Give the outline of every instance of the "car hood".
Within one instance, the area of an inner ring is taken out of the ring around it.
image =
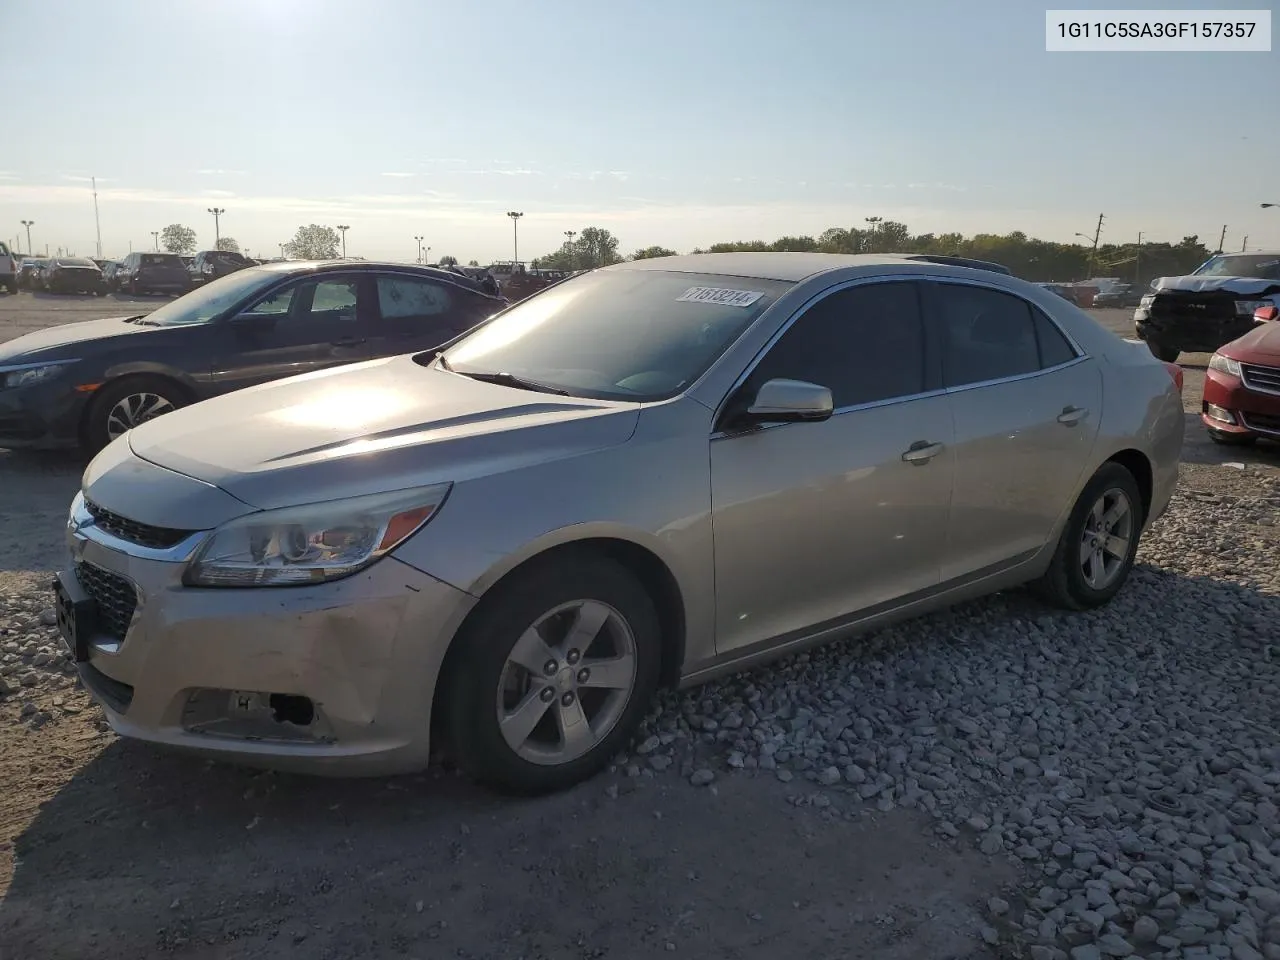
[[[1198,276],[1188,275],[1179,277],[1164,277],[1157,280],[1152,292],[1170,291],[1207,292],[1223,291],[1231,293],[1247,295],[1258,295],[1274,291],[1280,291],[1280,281],[1247,277]]]
[[[1265,365],[1270,365],[1276,361],[1280,361],[1280,322],[1273,321],[1260,324],[1248,333],[1220,349],[1219,352],[1233,359],[1246,363],[1263,361]]]
[[[122,317],[63,324],[23,335],[0,345],[0,363],[37,359],[57,359],[75,354],[73,349],[65,349],[81,343],[129,334],[134,334],[159,328],[126,322],[129,318]]]
[[[240,500],[264,509],[483,476],[622,444],[634,433],[641,405],[550,395],[481,382],[400,356],[349,365],[269,383],[210,400],[145,423],[126,434],[133,452],[147,461],[216,486]]]

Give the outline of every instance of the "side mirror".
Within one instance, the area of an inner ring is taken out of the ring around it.
[[[1258,307],[1253,314],[1253,319],[1255,323],[1262,323],[1273,322],[1280,318],[1280,308],[1273,305]]]
[[[815,422],[827,420],[833,415],[834,409],[830,388],[809,382],[779,378],[770,380],[761,385],[746,411],[746,419],[759,423],[774,422]]]

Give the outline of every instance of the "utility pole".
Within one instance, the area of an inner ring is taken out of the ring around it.
[[[96,177],[91,177],[92,190],[95,216],[96,240],[96,251],[98,259],[102,257],[102,250],[98,198],[96,187]]]
[[[1225,235],[1229,225],[1224,224],[1221,232],[1219,245],[1216,252],[1220,254],[1223,252],[1225,241]]]
[[[226,212],[224,208],[212,207],[214,208],[207,208],[207,212],[213,215],[215,220],[215,243],[214,248],[217,249],[220,238],[220,224],[219,220],[220,216]]]
[[[341,234],[342,248],[342,256],[345,260],[347,256],[345,241],[345,232],[349,229],[349,225],[337,225],[336,228]]]
[[[35,256],[34,250],[32,246],[30,228],[36,222],[32,220],[20,220],[21,224],[25,227],[27,240],[27,256]]]
[[[423,249],[422,244],[424,237],[420,235],[415,235],[414,238],[417,241],[418,247],[417,263],[421,265],[423,261]]]
[[[1241,252],[1243,253],[1246,252],[1247,248],[1248,235],[1245,235],[1242,242]]]
[[[513,268],[519,264],[518,255],[518,221],[524,214],[518,211],[508,211],[507,216],[512,219],[513,227]]]
[[[1092,279],[1092,275],[1096,268],[1096,262],[1097,252],[1102,226],[1105,218],[1103,213],[1100,213],[1095,231],[1090,259],[1089,272],[1089,277],[1086,279]]]
[[[1140,283],[1140,261],[1142,242],[1143,232],[1139,230],[1137,242],[1137,247],[1135,255],[1135,284]]]
[[[159,250],[159,242],[158,244],[159,231],[151,231],[151,235],[153,236],[154,244],[154,248],[157,253]]]

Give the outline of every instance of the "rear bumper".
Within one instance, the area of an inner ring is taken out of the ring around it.
[[[1202,421],[1207,428],[1222,433],[1243,436],[1257,436],[1280,439],[1280,395],[1249,390],[1241,379],[1215,370],[1206,370],[1202,401]]]

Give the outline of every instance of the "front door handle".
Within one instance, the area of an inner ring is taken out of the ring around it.
[[[366,342],[365,338],[354,336],[348,336],[331,341],[331,345],[338,347],[342,347],[355,346]]]
[[[902,460],[906,462],[921,465],[926,464],[944,450],[944,444],[927,441],[916,441],[902,455]]]
[[[1057,418],[1058,422],[1066,426],[1075,426],[1087,416],[1089,411],[1085,408],[1078,407],[1067,405],[1062,411]]]

